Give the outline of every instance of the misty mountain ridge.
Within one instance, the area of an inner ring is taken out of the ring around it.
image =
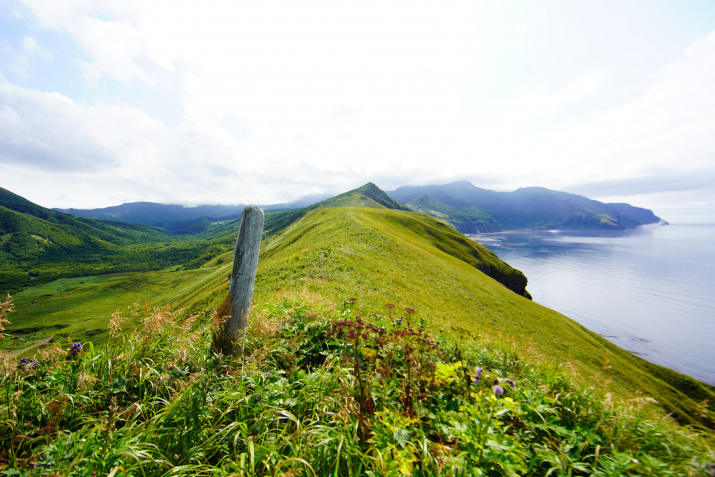
[[[217,220],[227,220],[239,218],[247,204],[229,205],[206,205],[190,206],[175,204],[166,204],[142,201],[120,204],[122,205],[94,209],[56,208],[52,210],[81,217],[102,220],[136,223],[162,228],[175,229],[176,227],[168,224],[187,223],[205,218]],[[266,212],[273,211],[290,210],[307,207],[330,197],[330,194],[310,194],[291,202],[259,206]]]
[[[292,202],[259,206],[267,212],[294,211],[324,206],[326,201],[339,200],[340,204],[353,199],[353,205],[365,205],[366,200],[359,200],[353,193],[360,190],[369,202],[377,189],[398,204],[390,204],[387,208],[399,208],[426,213],[447,223],[461,232],[469,234],[525,229],[622,229],[662,222],[652,211],[622,203],[603,203],[578,195],[537,187],[520,188],[512,192],[499,192],[474,186],[468,181],[464,180],[442,185],[404,186],[392,191],[384,192],[371,183],[359,188],[331,198],[325,194],[312,194]],[[135,202],[105,208],[91,209],[53,209],[81,217],[143,224],[161,228],[172,233],[186,233],[203,228],[213,221],[238,219],[245,205],[204,205],[192,207],[148,202]],[[362,190],[369,185],[372,191]]]
[[[423,212],[445,221],[463,233],[480,233],[524,229],[609,229],[616,230],[664,222],[650,210],[621,203],[612,204],[599,202],[579,195],[556,191],[540,187],[530,187],[520,188],[512,192],[500,192],[479,188],[466,181],[460,181],[444,185],[403,186],[387,194],[416,211]]]

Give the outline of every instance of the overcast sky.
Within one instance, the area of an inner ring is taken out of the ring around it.
[[[136,201],[187,204],[279,203],[314,193],[339,193],[372,181],[386,191],[402,185],[440,184],[467,179],[477,186],[502,191],[536,185],[645,207],[671,222],[715,222],[715,4],[712,0],[446,1],[288,1],[284,2],[111,0],[0,0],[0,186],[47,207],[95,208]]]

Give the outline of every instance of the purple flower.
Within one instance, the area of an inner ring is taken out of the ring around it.
[[[481,379],[477,376],[476,375],[473,379],[474,384],[479,384],[481,383]]]
[[[482,368],[477,366],[475,370],[475,376],[479,376],[483,371],[483,369]]]
[[[505,380],[510,386],[511,388],[515,388],[516,385],[514,380],[510,378],[505,379]]]
[[[40,363],[35,359],[33,358],[24,358],[20,360],[20,366],[26,368],[33,368],[39,366]]]
[[[270,372],[266,372],[265,376],[266,374],[266,376],[270,376],[273,374]]]
[[[72,345],[69,351],[71,353],[69,354],[75,355],[79,354],[82,350],[82,344],[78,342]]]
[[[497,385],[496,384],[493,388],[493,391],[496,396],[501,396],[503,395],[505,391],[504,390],[501,386]]]

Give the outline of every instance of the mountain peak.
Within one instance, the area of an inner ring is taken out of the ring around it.
[[[411,210],[394,199],[393,199],[372,182],[369,182],[362,186],[326,200],[315,205],[319,207],[337,207],[364,206],[376,208],[384,208],[407,211]]]

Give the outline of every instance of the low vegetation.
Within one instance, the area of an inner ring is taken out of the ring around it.
[[[715,458],[712,435],[694,428],[677,428],[668,421],[651,419],[648,399],[636,397],[617,403],[592,388],[583,388],[557,369],[533,366],[507,343],[455,339],[447,332],[428,333],[423,317],[408,306],[404,311],[390,304],[364,318],[355,315],[355,300],[348,300],[325,315],[295,301],[270,304],[254,317],[241,355],[233,359],[209,353],[211,336],[218,319],[212,312],[186,316],[163,308],[116,313],[108,323],[112,338],[99,348],[90,343],[68,343],[47,348],[34,358],[19,360],[4,359],[0,387],[0,457],[8,475],[534,475],[674,475],[711,475]],[[122,333],[123,326],[132,315],[141,324],[134,332]]]
[[[384,197],[367,186],[308,210],[268,215],[249,328],[239,357],[226,357],[211,352],[212,336],[220,322],[232,258],[227,230],[237,223],[212,223],[189,257],[161,270],[65,278],[31,286],[0,302],[0,347],[13,354],[0,353],[0,475],[450,475],[604,475],[712,475],[715,470],[713,387],[635,357],[563,316],[514,292],[514,282],[522,274],[442,223],[426,215],[386,208]]]

